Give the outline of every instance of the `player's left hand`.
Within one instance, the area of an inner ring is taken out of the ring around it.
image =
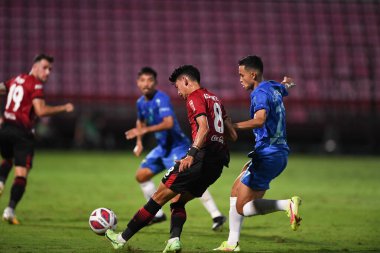
[[[140,130],[136,128],[132,128],[134,129],[131,129],[125,132],[125,136],[127,140],[128,140],[138,137],[136,136],[141,136],[145,134],[146,134],[147,130],[146,128],[143,128]]]
[[[182,172],[186,170],[192,165],[194,158],[191,156],[186,156],[186,157],[180,160],[177,160],[175,161],[180,163],[179,168],[179,172]]]
[[[131,129],[125,132],[125,136],[127,140],[129,140],[137,137],[138,136],[138,132],[137,128],[132,128],[134,129]]]

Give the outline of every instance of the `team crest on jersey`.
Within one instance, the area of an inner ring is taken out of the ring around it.
[[[43,85],[41,84],[36,84],[34,88],[36,89],[34,90],[41,89],[43,88]]]
[[[190,99],[189,104],[190,106],[193,111],[195,112],[195,107],[192,99],[191,101]]]
[[[25,79],[24,79],[19,76],[15,79],[15,83],[16,82],[19,84],[23,84],[25,81]]]

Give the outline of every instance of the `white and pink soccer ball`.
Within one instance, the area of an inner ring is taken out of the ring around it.
[[[107,208],[102,207],[94,210],[91,214],[89,220],[89,225],[92,230],[93,231],[97,234],[100,235],[104,235],[107,229],[115,230],[117,226],[117,218],[114,212],[111,210]]]

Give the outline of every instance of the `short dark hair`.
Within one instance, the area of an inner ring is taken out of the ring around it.
[[[239,66],[244,66],[247,68],[249,68],[257,70],[261,73],[263,73],[264,68],[263,63],[260,57],[259,57],[255,55],[249,55],[251,56],[247,56],[239,60]]]
[[[54,61],[54,57],[46,54],[41,53],[41,54],[36,55],[33,60],[33,64],[34,63],[38,62],[42,60],[46,60],[50,63],[53,63]]]
[[[173,83],[177,80],[179,76],[184,75],[188,76],[190,80],[197,81],[199,84],[200,82],[200,73],[198,69],[192,65],[182,65],[174,70],[172,74],[170,75],[169,80],[169,81]]]
[[[157,73],[153,68],[149,67],[143,67],[138,73],[138,77],[139,77],[144,74],[152,75],[156,81],[157,77]]]

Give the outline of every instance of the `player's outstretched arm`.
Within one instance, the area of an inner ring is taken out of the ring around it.
[[[234,128],[230,117],[227,117],[224,121],[224,136],[226,140],[235,141],[237,140],[238,136],[236,130]]]
[[[33,107],[35,112],[38,117],[42,117],[49,116],[65,112],[71,112],[75,109],[74,108],[73,104],[69,103],[62,105],[56,106],[52,106],[46,105],[45,100],[43,99],[35,98],[37,99],[33,99]]]
[[[174,120],[172,116],[167,116],[169,117],[165,117],[161,123],[155,125],[149,126],[142,125],[141,128],[139,128],[137,127],[129,130],[125,133],[127,140],[135,138],[138,136],[142,136],[150,132],[154,132],[167,130],[172,128],[174,124]]]
[[[158,124],[154,125],[153,125],[146,127],[146,131],[147,133],[151,132],[155,132],[167,130],[171,129],[174,125],[174,120],[172,116],[166,116],[168,117],[164,117],[162,122]]]
[[[284,78],[282,82],[280,83],[284,85],[287,90],[288,90],[296,86],[295,82],[294,81],[291,77],[285,76],[284,77]]]
[[[262,110],[258,110],[254,115],[254,118],[250,120],[241,122],[235,123],[233,125],[236,130],[248,130],[256,128],[261,128],[264,124],[266,120],[266,113],[265,109],[260,109]]]
[[[136,145],[134,149],[133,148],[133,153],[138,157],[140,156],[143,150],[142,135],[137,135],[136,138]],[[142,128],[147,126],[146,125],[145,122],[142,121],[138,119],[136,121],[136,129],[138,129],[138,131],[141,131]],[[128,133],[130,131],[128,131],[126,132],[125,133],[127,140],[128,138]]]

